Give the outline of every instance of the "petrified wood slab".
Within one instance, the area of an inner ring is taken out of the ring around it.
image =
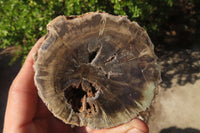
[[[125,123],[136,117],[150,106],[158,83],[160,79],[160,70],[157,63],[157,58],[155,54],[153,45],[146,31],[135,22],[130,22],[125,16],[115,16],[105,13],[93,12],[81,16],[71,17],[60,16],[51,21],[47,26],[48,32],[44,41],[36,54],[34,64],[35,75],[34,79],[39,95],[52,113],[57,117],[66,123],[78,126],[88,126],[95,129],[108,128]]]

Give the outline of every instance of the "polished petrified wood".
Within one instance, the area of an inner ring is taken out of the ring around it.
[[[131,22],[124,16],[115,16],[105,13],[93,12],[81,16],[73,17],[60,16],[51,21],[47,26],[48,32],[45,39],[35,56],[34,66],[35,74],[34,80],[40,97],[54,115],[63,121],[68,124],[79,126],[88,126],[96,129],[113,127],[127,122],[136,117],[150,106],[158,83],[160,79],[160,71],[157,62],[157,58],[155,54],[153,45],[146,31],[135,22]]]

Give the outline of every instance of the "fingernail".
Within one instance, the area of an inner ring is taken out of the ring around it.
[[[144,132],[138,129],[135,128],[130,130],[126,133],[144,133]]]

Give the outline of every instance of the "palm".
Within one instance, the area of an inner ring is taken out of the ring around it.
[[[28,128],[33,129],[38,133],[65,133],[75,133],[79,132],[83,133],[86,132],[84,127],[82,128],[71,128],[71,126],[69,125],[64,124],[63,122],[54,117],[52,113],[48,110],[44,103],[39,99],[41,98],[37,98],[38,101],[36,113],[34,118],[33,118],[32,122],[22,128]]]

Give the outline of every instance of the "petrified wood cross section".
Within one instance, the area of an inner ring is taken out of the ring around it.
[[[113,127],[127,122],[136,117],[142,112],[143,112],[149,107],[154,96],[155,90],[160,78],[160,70],[157,64],[157,58],[154,52],[153,45],[145,30],[139,26],[136,22],[130,22],[125,16],[115,16],[105,13],[93,12],[81,16],[71,17],[60,16],[51,21],[47,26],[48,32],[44,41],[36,54],[34,63],[35,77],[35,83],[38,89],[39,95],[49,109],[54,115],[68,124],[79,126],[88,126],[96,129]]]

